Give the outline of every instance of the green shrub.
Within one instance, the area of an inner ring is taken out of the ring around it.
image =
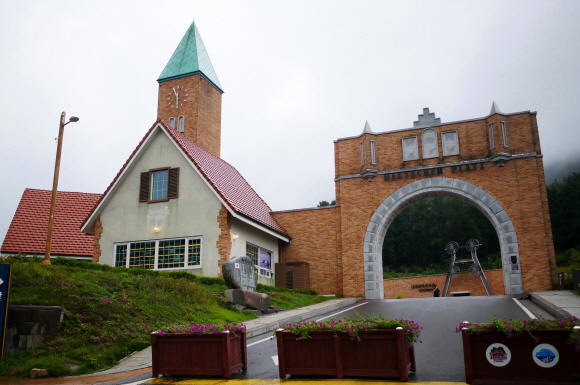
[[[317,296],[318,294],[316,290],[308,289],[292,289],[281,287],[275,286],[271,286],[258,283],[256,289],[259,292],[265,293],[272,292],[278,292],[299,293],[301,294]]]
[[[396,299],[403,299],[403,298],[402,294],[397,294]]]

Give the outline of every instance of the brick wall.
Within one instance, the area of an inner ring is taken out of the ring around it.
[[[99,215],[96,220],[95,223],[93,230],[94,239],[93,250],[93,257],[92,262],[94,263],[98,263],[101,255],[100,243],[101,235],[103,231],[102,223]]]
[[[439,287],[442,296],[447,274],[433,275],[391,279],[385,279],[383,283],[385,294],[385,299],[395,299],[399,293],[405,298],[422,298],[433,297],[432,289],[426,288],[413,288],[414,285],[428,285],[435,284]],[[486,296],[487,294],[480,278],[471,276],[467,272],[459,274],[460,276],[451,280],[449,290],[448,296],[453,296],[449,293],[460,291],[470,291],[472,296]],[[485,275],[494,295],[504,295],[503,273],[501,269],[496,270],[486,270]],[[429,290],[427,291],[419,291],[422,289]]]
[[[221,135],[221,93],[214,88],[209,82],[199,75],[194,75],[159,83],[158,118],[168,123],[171,117],[175,118],[177,129],[177,121],[179,116],[184,116],[184,135],[205,148],[216,156],[220,157]],[[173,91],[174,87],[179,89],[180,100],[183,100],[183,105],[173,109],[169,102],[176,100]]]
[[[299,262],[310,262],[310,288],[318,291],[319,294],[332,294],[341,295],[340,273],[343,271],[340,265],[338,232],[340,215],[340,207],[329,207],[331,208],[310,209],[282,212],[273,212],[273,216],[283,228],[287,230],[292,237],[291,244],[280,244],[280,263]]]
[[[218,237],[217,246],[220,257],[218,261],[219,270],[218,277],[223,278],[221,267],[229,258],[231,251],[232,244],[231,235],[231,222],[229,214],[226,207],[222,205],[217,218],[218,223],[221,231]]]

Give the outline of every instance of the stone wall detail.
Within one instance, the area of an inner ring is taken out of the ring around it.
[[[103,231],[102,220],[101,222],[100,214],[96,219],[93,232],[94,236],[93,251],[93,257],[92,262],[94,263],[98,263],[100,259],[101,254],[100,243],[101,235]]]
[[[221,231],[218,237],[217,245],[218,251],[220,257],[218,261],[219,270],[218,277],[222,278],[223,276],[221,268],[224,262],[228,260],[230,256],[232,246],[231,231],[231,220],[227,208],[222,204],[221,208],[218,215],[217,220]]]
[[[63,308],[59,306],[40,306],[18,305],[10,305],[8,309],[4,349],[4,355],[13,354],[17,352],[32,348],[44,341],[46,337],[56,332],[64,316]]]

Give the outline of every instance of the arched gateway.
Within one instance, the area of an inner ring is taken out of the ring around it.
[[[458,179],[435,177],[434,178],[418,180],[407,184],[395,191],[382,202],[373,215],[367,229],[364,246],[365,295],[366,299],[384,299],[382,256],[382,247],[384,238],[390,225],[398,214],[408,206],[417,201],[428,197],[441,196],[447,196],[457,198],[466,202],[479,209],[490,221],[496,230],[500,243],[504,273],[504,282],[505,294],[519,294],[523,292],[521,275],[519,265],[519,251],[517,237],[513,224],[507,212],[495,198],[484,190],[470,183]],[[511,262],[512,255],[516,257],[518,261],[514,269]]]
[[[305,284],[323,294],[338,294],[348,297],[363,296],[369,299],[382,299],[387,292],[390,299],[403,290],[406,298],[433,295],[415,288],[423,283],[413,278],[419,285],[410,284],[408,279],[383,281],[382,260],[382,244],[390,224],[403,209],[414,202],[430,196],[449,196],[461,199],[478,208],[491,222],[495,228],[500,242],[503,265],[503,285],[500,272],[490,272],[494,277],[494,294],[516,294],[525,291],[549,290],[556,281],[556,268],[542,156],[535,112],[501,113],[494,102],[490,114],[481,118],[444,123],[426,108],[411,128],[374,133],[367,122],[361,135],[335,140],[335,172],[336,206],[272,213],[293,239],[291,243],[280,246],[281,263],[277,273],[300,263],[305,272]],[[474,284],[474,280],[460,278],[452,282],[453,290],[469,290],[463,286]]]

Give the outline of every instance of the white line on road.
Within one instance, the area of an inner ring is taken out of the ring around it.
[[[333,314],[329,316],[321,318],[315,321],[318,322],[323,320],[334,316],[345,312],[360,306],[367,304],[369,302],[365,302],[360,304],[359,304],[350,308],[344,310]]]
[[[538,318],[525,307],[522,305],[520,301],[519,301],[515,298],[513,298],[513,299],[526,314],[532,319],[536,319]]]
[[[274,355],[276,356],[271,356],[272,360],[273,360],[275,365],[278,366],[279,364],[278,359],[278,355]]]
[[[265,338],[261,340],[245,345],[248,347],[250,347],[257,344],[264,342],[273,338],[274,337],[269,337]]]

